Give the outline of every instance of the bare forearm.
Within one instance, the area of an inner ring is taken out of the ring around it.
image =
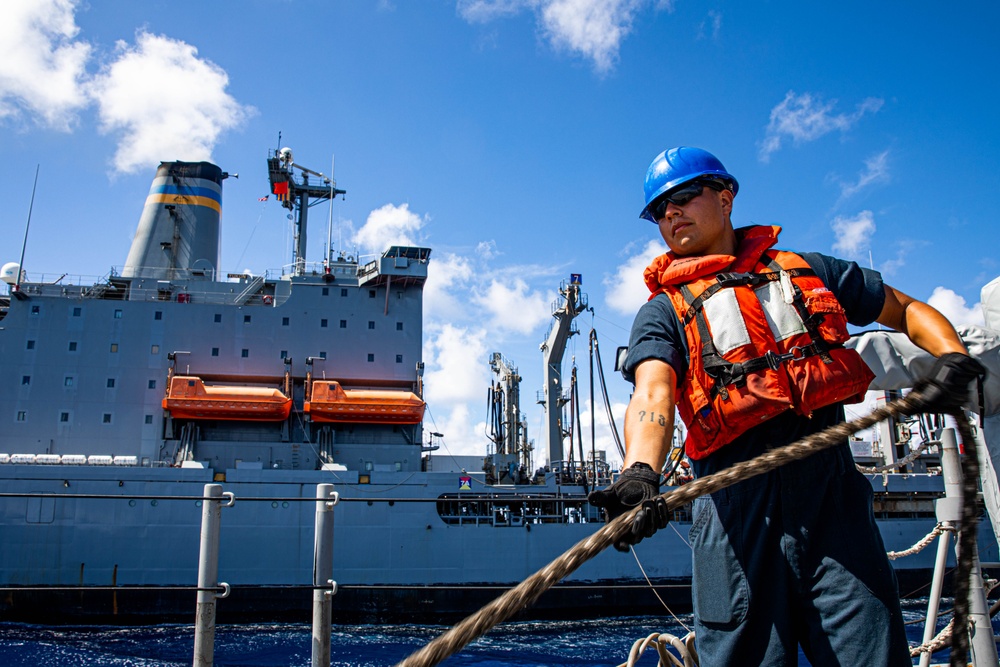
[[[914,299],[886,285],[886,303],[877,321],[907,335],[914,344],[935,356],[951,352],[967,354],[967,350],[951,323],[938,311],[929,305]]]
[[[666,412],[661,405],[633,397],[626,412],[625,425],[626,456],[623,468],[635,462],[643,462],[648,464],[655,470],[661,470],[671,446],[673,427],[673,410]]]
[[[646,463],[656,470],[661,470],[667,454],[671,446],[674,418],[674,401],[676,377],[672,368],[662,361],[652,360],[641,363],[636,370],[636,388],[626,412],[625,427],[626,454],[624,468],[636,462]]]

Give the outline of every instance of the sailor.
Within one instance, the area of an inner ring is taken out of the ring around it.
[[[883,283],[879,273],[827,255],[776,250],[780,227],[753,226],[734,229],[730,218],[739,184],[714,155],[697,147],[676,147],[657,155],[646,173],[643,218],[656,224],[670,251],[652,262],[643,275],[652,295],[634,320],[622,374],[636,386],[625,419],[626,455],[621,476],[608,488],[591,493],[590,501],[614,517],[642,503],[629,535],[615,547],[623,551],[668,524],[666,502],[657,498],[664,461],[671,444],[675,406],[687,426],[686,452],[696,477],[707,476],[845,420],[842,403],[861,400],[872,375],[855,351],[844,348],[848,323],[863,327],[875,321],[906,334],[913,343],[938,358],[932,369],[914,390],[928,411],[943,412],[961,404],[982,366],[969,355],[950,323],[937,310]],[[895,580],[873,514],[873,489],[856,467],[846,442],[695,500],[691,532],[695,629],[701,665],[796,665],[799,645],[813,665],[911,665]]]

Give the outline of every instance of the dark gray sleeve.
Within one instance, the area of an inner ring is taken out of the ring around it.
[[[866,326],[874,322],[881,312],[884,305],[885,296],[883,280],[879,272],[861,267],[856,262],[846,261],[818,253],[801,253],[801,257],[805,260],[832,292],[844,309],[850,324],[861,327]]]
[[[659,294],[640,308],[632,325],[628,351],[625,362],[622,367],[622,375],[628,381],[634,384],[634,371],[641,362],[651,359],[661,360],[667,363],[674,369],[679,383],[685,376],[688,364],[686,339],[680,322],[668,298],[664,294]]]

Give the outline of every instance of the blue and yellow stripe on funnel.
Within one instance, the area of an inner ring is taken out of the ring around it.
[[[179,186],[165,184],[152,187],[145,203],[146,205],[157,204],[189,205],[209,207],[217,213],[221,213],[221,193],[210,188],[193,186]]]

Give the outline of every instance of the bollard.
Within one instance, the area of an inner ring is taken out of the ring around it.
[[[329,667],[331,661],[332,597],[336,590],[336,584],[332,581],[333,569],[333,508],[339,498],[332,484],[317,484],[314,545],[313,586],[312,667]]]
[[[219,596],[214,589],[218,588],[218,561],[222,500],[224,496],[228,497],[227,507],[234,503],[233,493],[224,494],[220,484],[206,484],[204,488],[204,496],[212,499],[203,501],[199,562],[198,585],[193,667],[212,667],[214,659],[214,642],[216,611],[216,598],[228,596],[229,584],[221,584],[226,592]]]

